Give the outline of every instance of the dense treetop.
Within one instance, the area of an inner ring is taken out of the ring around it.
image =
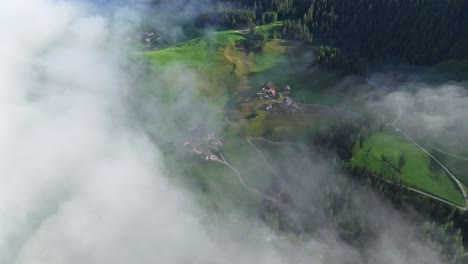
[[[468,57],[468,1],[462,0],[364,0],[353,1],[345,0],[226,0],[219,3],[241,10],[248,10],[251,22],[261,23],[267,17],[290,21],[285,24],[284,37],[307,42],[313,39],[321,43],[340,48],[343,53],[348,55],[357,54],[374,61],[394,59],[420,64],[426,64],[435,63],[451,57]],[[245,24],[249,19],[242,19]]]

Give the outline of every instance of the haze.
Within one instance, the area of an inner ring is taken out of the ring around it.
[[[404,215],[369,189],[346,191],[350,211],[371,226],[374,243],[366,248],[353,247],[342,240],[335,229],[340,222],[330,223],[325,206],[324,191],[341,195],[351,181],[335,168],[293,148],[275,151],[281,159],[275,164],[299,180],[280,183],[296,203],[286,210],[295,225],[306,226],[311,220],[315,226],[314,232],[305,236],[282,234],[251,212],[244,212],[231,200],[232,212],[220,220],[200,202],[192,185],[182,183],[165,163],[162,142],[179,147],[185,133],[179,129],[180,122],[186,122],[190,128],[201,122],[209,123],[217,131],[224,129],[214,105],[199,100],[197,88],[206,86],[210,82],[183,62],[174,62],[152,80],[150,84],[178,95],[169,102],[158,97],[158,93],[146,94],[138,80],[144,70],[131,56],[139,53],[131,42],[141,23],[142,1],[108,7],[107,1],[99,1],[98,5],[80,1],[19,0],[4,3],[0,9],[0,173],[0,263],[28,264],[133,263],[443,263],[443,258],[423,241],[418,229],[424,218],[411,210]],[[433,86],[418,83],[417,92],[397,91],[368,103],[369,107],[392,109],[395,104],[406,114],[402,121],[409,132],[423,128],[419,138],[428,137],[422,131],[436,131],[429,135],[438,140],[441,136],[466,138],[464,120],[468,106],[463,83],[445,83],[436,92]],[[164,21],[173,33],[172,39],[184,38],[179,21],[167,19],[167,11],[181,4],[167,1],[154,8],[154,21]],[[188,1],[183,17],[190,18],[211,7],[211,2]],[[266,173],[261,162],[244,165],[253,171]],[[437,116],[426,109],[437,104]],[[345,213],[336,213],[336,219],[347,219]]]

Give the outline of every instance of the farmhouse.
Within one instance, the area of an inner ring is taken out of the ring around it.
[[[274,83],[273,84],[270,80],[269,82],[266,82],[263,87],[264,89],[269,91],[270,90],[276,90],[277,88]]]
[[[162,38],[162,34],[163,32],[162,30],[152,29],[153,30],[143,32],[141,37],[141,41],[144,43],[146,43],[146,48],[145,46],[144,50],[156,50],[158,45]]]
[[[276,86],[273,82],[269,81],[269,82],[264,83],[262,87],[258,93],[256,94],[260,96],[260,98],[266,97],[264,98],[277,98],[278,96],[277,88]]]
[[[208,161],[220,161],[219,157],[217,156],[219,152],[223,146],[223,141],[213,132],[208,132],[200,126],[190,130],[190,136],[183,144],[187,149],[189,151],[195,154]]]
[[[296,106],[293,99],[290,97],[286,97],[280,104],[281,107],[287,109],[296,108]]]
[[[218,150],[223,147],[223,143],[221,139],[218,138],[214,132],[210,132],[212,133],[208,133],[205,141],[209,147],[213,148],[217,150]]]

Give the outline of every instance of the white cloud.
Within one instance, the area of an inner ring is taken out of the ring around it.
[[[468,93],[466,89],[467,84],[462,82],[448,82],[440,84],[432,84],[419,81],[405,82],[397,84],[393,87],[395,91],[391,92],[383,97],[382,101],[373,102],[371,107],[380,106],[384,106],[389,112],[393,112],[395,116],[401,111],[401,118],[398,125],[409,132],[413,137],[430,145],[434,145],[449,150],[464,151],[462,147],[459,143],[468,140],[468,124],[465,119],[468,115]]]
[[[128,95],[132,92],[127,74],[121,67],[120,47],[114,36],[120,36],[113,21],[108,18],[88,13],[89,8],[72,3],[49,0],[9,1],[0,10],[0,33],[3,37],[0,48],[0,263],[32,264],[119,263],[289,263],[293,259],[300,263],[319,263],[328,255],[340,260],[361,259],[356,250],[336,240],[332,230],[324,230],[327,239],[311,239],[304,243],[293,244],[285,240],[276,239],[265,243],[265,236],[273,236],[272,231],[253,219],[240,227],[228,222],[206,227],[200,220],[204,214],[191,199],[190,194],[169,184],[159,151],[147,138],[144,131],[129,125]],[[382,241],[381,251],[393,247],[396,240],[392,238],[390,242]]]

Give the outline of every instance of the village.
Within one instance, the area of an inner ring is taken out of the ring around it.
[[[206,161],[210,161],[223,162],[222,156],[220,152],[223,146],[223,141],[217,137],[215,132],[205,130],[205,129],[200,126],[190,130],[190,134],[188,138],[184,143],[184,147],[189,151],[199,156]]]
[[[292,111],[298,111],[298,106],[290,95],[291,91],[291,87],[289,85],[285,85],[282,90],[283,91],[278,90],[278,89],[274,83],[270,81],[263,83],[261,89],[256,93],[260,100],[264,99],[271,100],[275,103],[279,105],[282,109]],[[270,104],[265,105],[265,111],[273,111],[273,103],[268,103]]]
[[[186,150],[202,158],[203,160],[224,163],[225,161],[221,153],[224,143],[216,134],[216,133],[200,125],[190,129],[186,139],[183,144]],[[268,100],[269,102],[261,108],[267,111],[290,111],[294,112],[298,111],[298,105],[290,95],[291,91],[291,87],[289,85],[285,85],[281,91],[277,87],[273,82],[269,81],[263,84],[256,94],[259,100]]]
[[[152,30],[145,31],[142,33],[141,38],[141,42],[145,44],[144,50],[147,51],[157,50],[160,43],[162,39],[163,31],[164,30],[158,29],[150,29]]]

